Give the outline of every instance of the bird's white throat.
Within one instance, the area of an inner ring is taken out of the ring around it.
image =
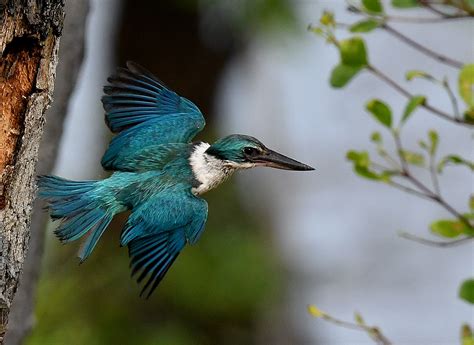
[[[249,168],[255,165],[247,163],[240,164],[233,162],[219,159],[205,152],[210,146],[210,144],[203,142],[196,145],[189,159],[194,176],[200,184],[196,187],[192,188],[192,192],[197,195],[202,194],[216,187],[223,182],[237,169]]]

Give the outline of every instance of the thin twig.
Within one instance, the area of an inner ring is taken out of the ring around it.
[[[444,17],[435,17],[431,18],[425,17],[410,17],[394,16],[392,15],[383,17],[388,21],[393,22],[399,22],[419,24],[430,23],[439,23],[448,22],[451,20],[473,19],[472,15],[461,14],[459,15],[455,15]]]
[[[470,241],[474,240],[474,236],[464,237],[463,238],[451,241],[436,241],[417,236],[406,232],[400,232],[399,235],[401,237],[415,242],[430,246],[441,247],[445,248],[450,247],[457,246]]]
[[[325,313],[321,313],[320,317],[324,320],[332,323],[339,326],[350,329],[365,332],[379,345],[392,345],[391,341],[387,337],[383,335],[379,328],[375,326],[369,326],[362,324],[358,324],[338,319],[332,316]]]
[[[434,190],[437,195],[440,195],[441,193],[438,178],[436,171],[435,162],[435,154],[434,152],[430,152],[429,157],[429,168],[432,181]]]
[[[442,55],[426,47],[406,36],[386,23],[383,23],[380,27],[384,29],[388,32],[407,44],[412,47],[418,50],[424,54],[445,64],[458,69],[462,68],[463,63],[451,58]]]
[[[382,72],[373,66],[369,64],[366,68],[372,73],[385,82],[391,86],[407,98],[411,98],[415,95],[412,94]],[[465,126],[472,128],[473,125],[461,119],[453,117],[449,114],[437,108],[432,106],[426,102],[420,105],[439,117],[457,124]]]
[[[446,78],[441,82],[449,97],[452,104],[453,109],[455,117],[460,119],[461,117],[458,105],[457,100],[451,88],[447,79]]]
[[[470,228],[474,228],[473,227],[469,220],[443,199],[441,195],[431,190],[414,176],[409,169],[408,165],[402,154],[403,150],[399,134],[394,131],[392,132],[395,142],[397,151],[401,162],[402,168],[401,176],[405,177],[409,181],[416,187],[418,188],[420,192],[428,197],[428,198],[444,207],[445,209]]]
[[[406,186],[393,181],[388,181],[387,184],[393,187],[403,191],[417,196],[428,200],[432,200],[432,198],[428,195],[425,194],[421,192]]]
[[[450,15],[439,10],[432,5],[429,1],[425,0],[419,0],[418,2],[423,6],[432,12],[439,15],[444,18],[449,17],[450,17]]]

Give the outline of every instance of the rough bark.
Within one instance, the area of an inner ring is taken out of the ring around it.
[[[51,101],[58,57],[59,38],[61,34],[64,17],[64,0],[2,0],[0,4],[0,52],[2,56],[0,62],[0,109],[1,113],[0,130],[0,345],[3,341],[12,301],[18,285],[20,275],[28,246],[31,210],[35,192],[35,172],[39,145],[43,132],[44,114]]]
[[[53,104],[45,116],[47,122],[44,131],[43,137],[39,151],[37,169],[37,174],[49,174],[54,167],[62,134],[63,125],[69,102],[70,96],[75,87],[84,56],[85,30],[86,19],[89,7],[89,0],[75,0],[66,2],[65,10],[66,15],[59,53],[59,59],[56,78]],[[44,231],[48,216],[37,201],[34,205],[31,223],[31,237],[28,252],[25,260],[18,290],[14,298],[9,318],[8,329],[5,340],[5,344],[12,345],[17,345],[21,344],[34,325],[34,307],[36,296],[36,288],[40,273],[44,243]]]

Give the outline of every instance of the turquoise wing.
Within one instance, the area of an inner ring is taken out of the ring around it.
[[[146,293],[146,299],[151,295],[186,244],[194,244],[200,237],[207,219],[208,209],[206,201],[191,194],[190,190],[174,190],[164,191],[141,204],[132,211],[121,237],[121,245],[128,245],[131,262],[132,276],[140,273],[137,280],[139,284],[147,278],[147,281],[143,287],[140,296]]]
[[[117,73],[108,79],[110,85],[105,86],[102,101],[106,113],[105,117],[106,122],[111,131],[118,134],[111,141],[107,150],[102,159],[102,164],[105,169],[112,170],[119,170],[119,166],[122,159],[134,155],[145,147],[155,146],[168,143],[189,143],[195,135],[203,129],[205,125],[204,117],[198,108],[192,102],[169,89],[151,73],[134,63],[128,61],[127,68],[120,68]]]

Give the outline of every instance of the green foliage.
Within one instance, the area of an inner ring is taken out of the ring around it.
[[[474,162],[469,161],[463,158],[458,155],[454,155],[452,154],[447,156],[446,156],[440,160],[437,167],[437,171],[440,173],[444,170],[445,166],[450,164],[455,165],[462,165],[467,167],[472,171],[474,171]]]
[[[421,167],[425,165],[425,162],[423,154],[406,150],[401,150],[400,153],[403,158],[407,163]]]
[[[401,119],[401,124],[404,124],[411,115],[420,105],[425,104],[426,100],[426,97],[417,95],[418,96],[413,96],[408,102],[405,108],[403,115]]]
[[[470,124],[474,124],[474,107],[472,107],[470,108],[464,112],[464,120],[468,123]]]
[[[352,150],[347,152],[346,157],[349,160],[353,162],[353,169],[358,175],[367,179],[388,182],[390,179],[390,173],[386,172],[378,173],[371,168],[371,162],[368,151],[358,151]]]
[[[437,132],[434,130],[430,130],[428,133],[428,137],[430,141],[429,153],[432,155],[433,155],[436,153],[438,145],[439,140],[439,136]]]
[[[373,132],[370,137],[371,141],[375,143],[380,144],[382,143],[382,137],[380,133],[381,132]]]
[[[454,238],[464,234],[470,235],[472,232],[472,228],[470,228],[463,222],[459,220],[439,220],[431,223],[430,228],[433,233],[442,237],[450,238]]]
[[[354,76],[364,68],[365,68],[368,62],[366,50],[364,42],[360,37],[353,37],[348,39],[340,41],[337,45],[339,49],[341,61],[331,72],[330,83],[332,87],[339,88],[344,87]]]
[[[363,69],[363,67],[357,66],[350,66],[342,64],[339,64],[332,70],[330,78],[330,85],[335,88],[340,88],[345,86],[357,73]]]
[[[461,330],[461,345],[474,345],[474,337],[471,329],[469,325],[465,324],[463,324]]]
[[[471,304],[474,304],[474,279],[466,279],[461,285],[459,291],[459,297],[467,302]]]
[[[459,75],[458,84],[459,89],[459,93],[464,101],[468,107],[474,107],[474,64],[468,64],[463,67]]]
[[[387,128],[391,128],[392,122],[392,113],[390,108],[387,104],[382,101],[377,99],[373,99],[366,104],[366,108],[374,117],[376,119]]]
[[[364,7],[368,12],[377,13],[382,13],[383,11],[383,6],[381,1],[379,0],[362,0],[362,3]]]
[[[429,74],[423,71],[417,70],[411,70],[406,72],[405,77],[407,81],[410,81],[416,78],[422,78],[433,81],[435,80],[435,78]]]
[[[365,44],[363,39],[359,37],[353,37],[348,39],[342,40],[339,43],[339,48],[341,59],[341,63],[345,65],[356,67],[363,67],[367,65],[368,61],[366,49]]]
[[[366,325],[365,321],[360,313],[356,312],[354,314],[354,320],[357,322],[355,323],[361,326],[365,326]]]
[[[357,33],[365,33],[373,31],[375,29],[380,26],[380,22],[377,21],[373,19],[365,19],[367,20],[362,20],[350,26],[350,32]]]
[[[402,9],[409,8],[418,7],[419,5],[419,1],[417,0],[392,0],[391,3],[393,7],[400,8],[404,8]]]
[[[328,11],[324,11],[323,14],[320,19],[320,24],[324,26],[335,27],[335,22],[334,15],[332,12]]]
[[[456,218],[434,221],[430,226],[431,232],[444,238],[450,239],[462,237],[456,240],[439,242],[412,236],[406,238],[437,246],[452,246],[474,236],[474,194],[469,199],[469,213],[463,213],[448,203],[441,192],[438,179],[447,164],[466,166],[474,172],[474,163],[456,154],[451,154],[437,161],[436,154],[440,139],[436,131],[430,130],[426,139],[417,141],[424,152],[415,152],[404,148],[401,135],[402,128],[420,107],[453,123],[465,125],[474,124],[474,64],[464,65],[459,73],[458,86],[458,95],[453,92],[446,76],[438,79],[428,72],[417,70],[410,70],[405,73],[406,80],[425,79],[443,88],[452,103],[452,113],[436,108],[428,104],[426,95],[413,95],[389,76],[380,68],[369,63],[366,45],[363,39],[357,36],[337,42],[334,30],[324,36],[339,49],[341,61],[332,71],[330,82],[333,87],[343,87],[364,69],[380,79],[409,98],[401,115],[398,127],[393,127],[393,117],[391,108],[381,100],[373,99],[367,102],[366,109],[381,125],[389,129],[395,144],[394,155],[387,151],[384,147],[380,132],[376,131],[371,134],[370,139],[376,146],[378,156],[383,159],[382,163],[371,160],[368,151],[349,151],[345,157],[353,163],[354,172],[361,177],[386,183],[405,192],[436,201]],[[336,25],[347,27],[349,32],[356,33],[370,32],[397,17],[385,14],[382,0],[361,0],[362,7],[349,1],[349,10],[363,16],[361,20],[348,25]],[[467,15],[474,15],[474,0],[464,1],[443,1],[438,4],[447,8],[446,13],[463,13]],[[395,30],[391,33],[399,36],[402,40],[438,60],[455,67],[460,64],[454,59],[450,60],[435,52],[429,53],[413,43]],[[474,304],[474,280],[465,281],[460,291],[460,297]],[[393,8],[406,9],[420,6],[420,0],[390,0]],[[431,183],[427,183],[414,173],[411,165],[421,167],[429,173]],[[474,339],[469,328],[462,338],[462,345],[474,345]],[[456,95],[460,96],[466,104],[466,108],[460,112]],[[363,326],[363,319],[356,313],[356,326]],[[323,318],[330,319],[329,315],[324,314]],[[414,20],[408,17],[408,21]]]

